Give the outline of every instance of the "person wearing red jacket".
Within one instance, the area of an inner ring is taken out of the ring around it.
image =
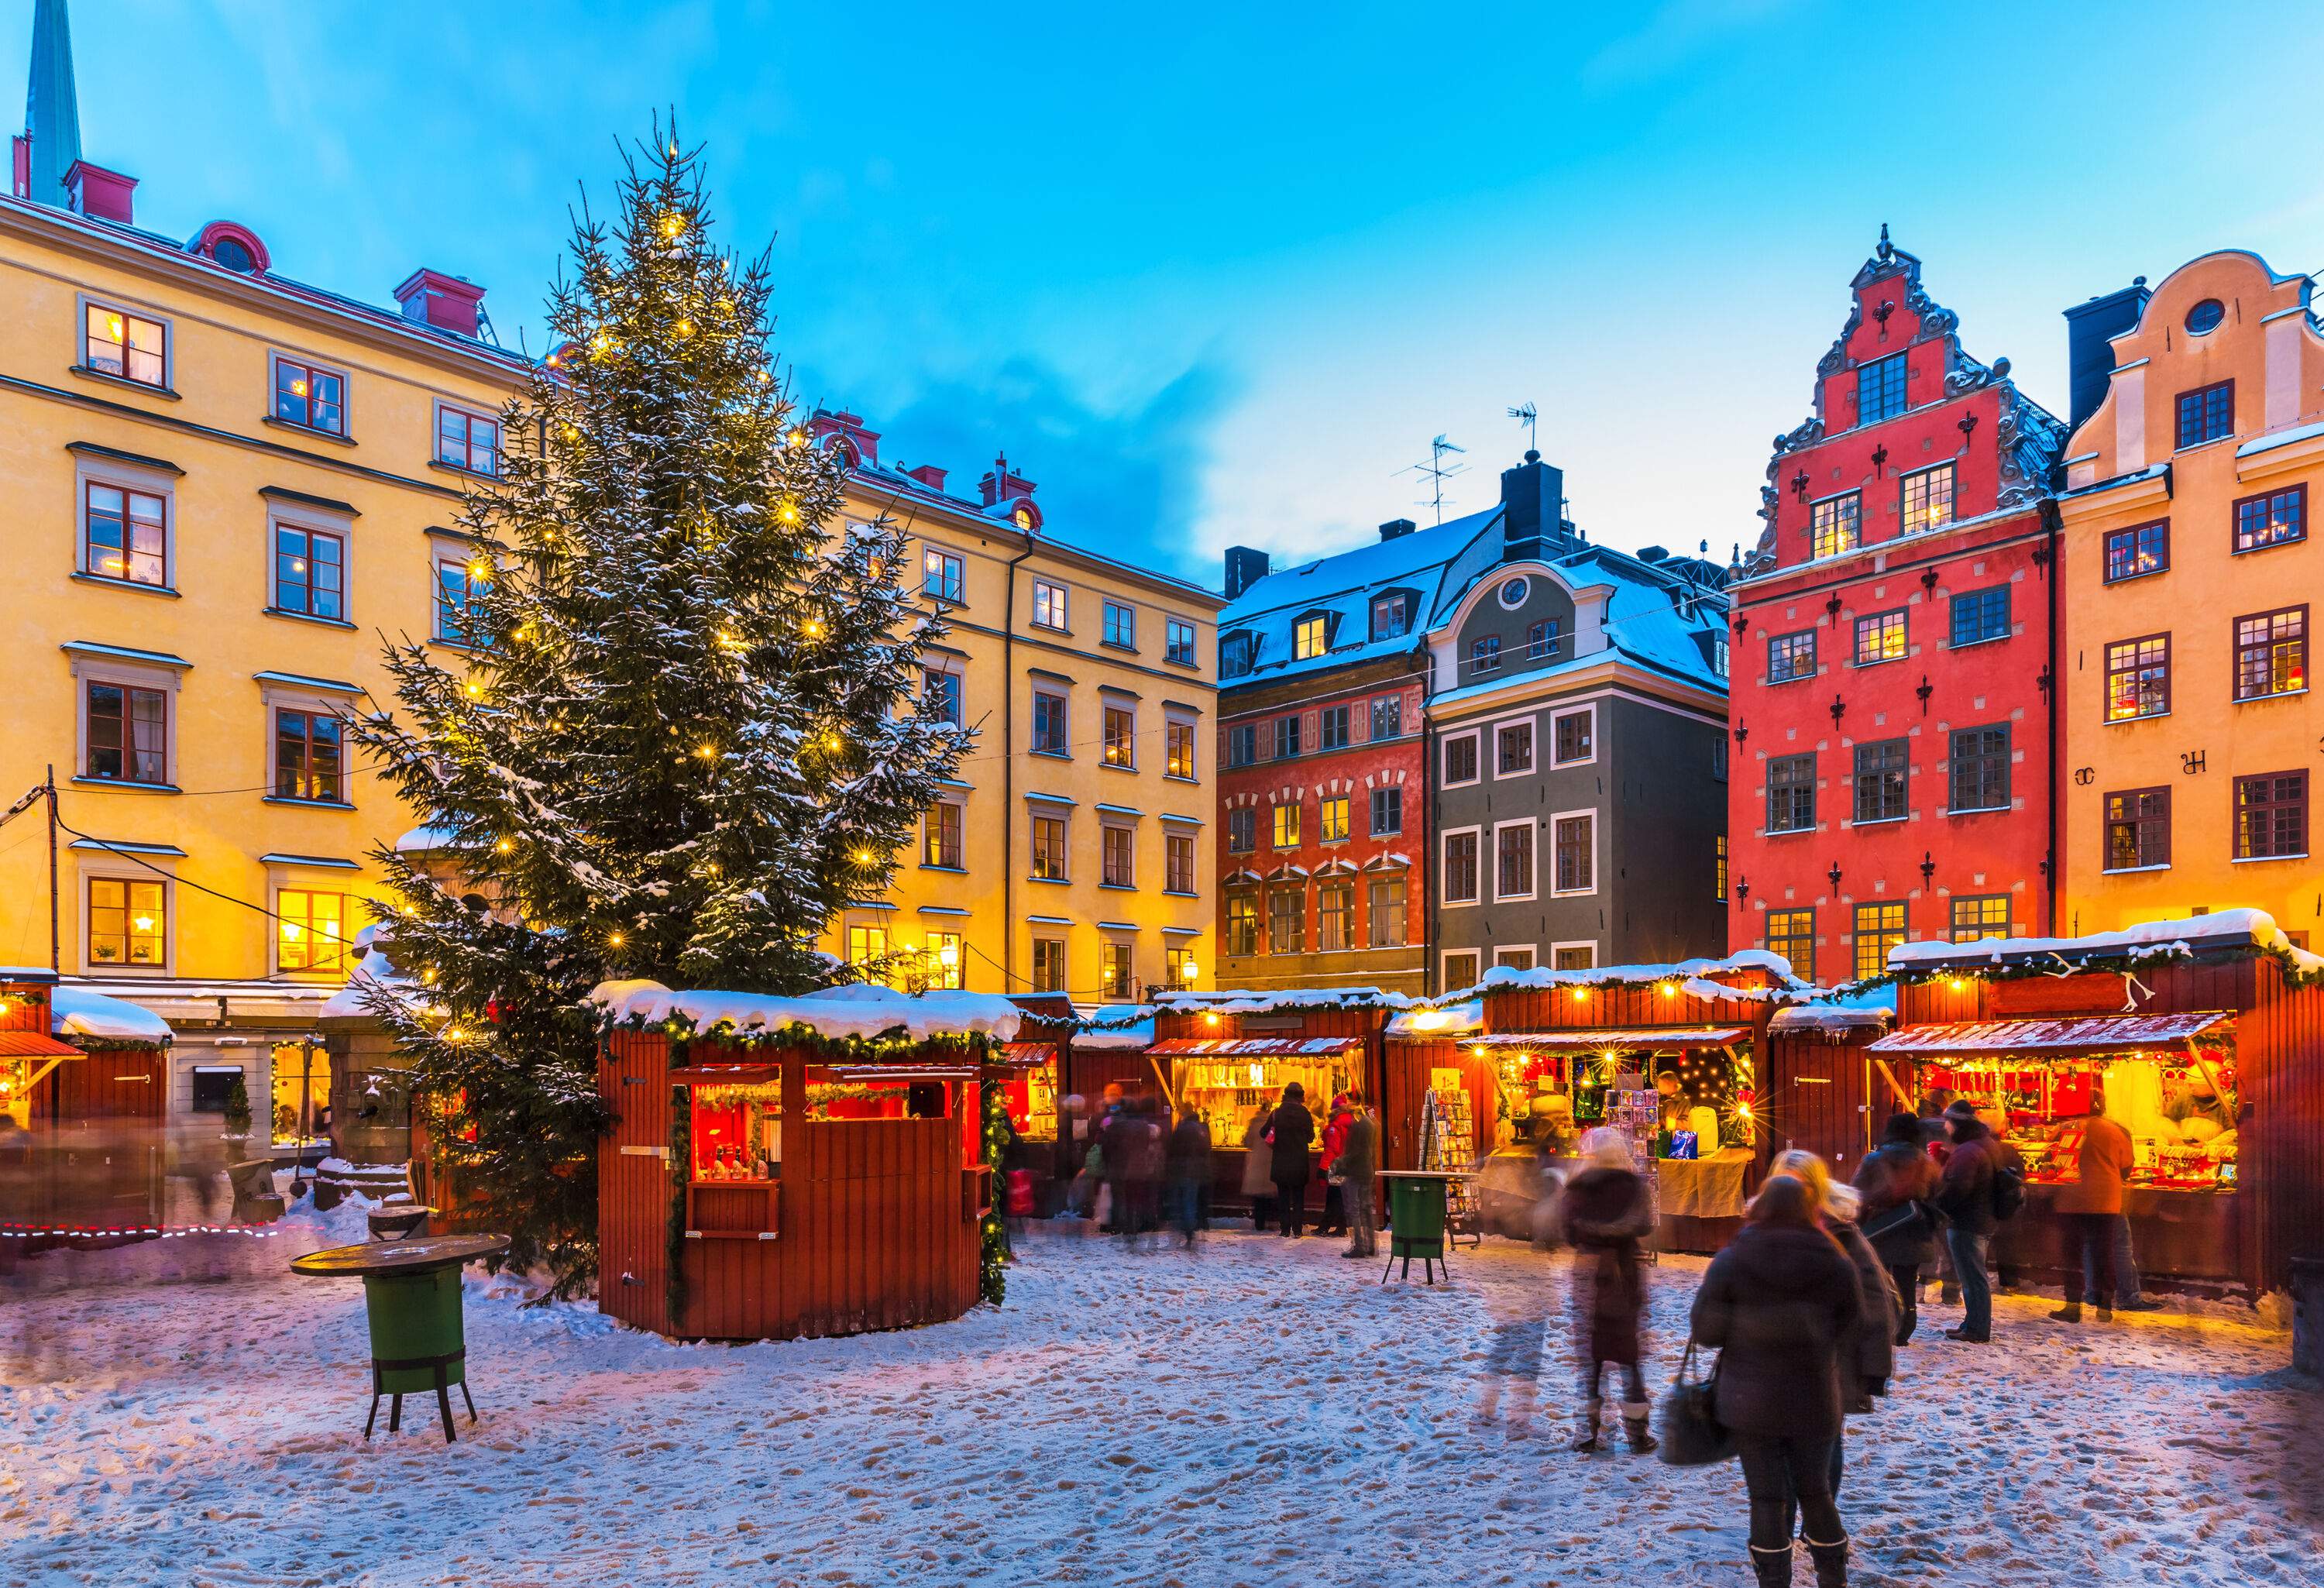
[[[1320,1235],[1345,1235],[1348,1232],[1343,1185],[1328,1172],[1339,1156],[1350,1128],[1351,1112],[1348,1097],[1342,1093],[1331,1098],[1328,1120],[1321,1137],[1319,1160],[1327,1168],[1327,1182],[1323,1213],[1315,1232]]]

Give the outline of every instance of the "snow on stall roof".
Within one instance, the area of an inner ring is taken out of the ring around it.
[[[1963,945],[1934,940],[1903,943],[1891,950],[1887,963],[1893,971],[1989,964],[2046,956],[2067,961],[2098,957],[2191,957],[2200,947],[2230,946],[2246,941],[2256,949],[2287,951],[2304,974],[2324,973],[2324,956],[2296,946],[2266,910],[2239,907],[2196,917],[2153,921],[2113,931],[2067,938],[2040,937],[1987,938]]]
[[[1802,1031],[1840,1032],[1855,1029],[1885,1028],[1895,1019],[1895,1009],[1886,1005],[1856,1005],[1821,1002],[1788,1006],[1775,1012],[1768,1028],[1774,1033]]]
[[[1721,959],[1692,959],[1668,965],[1633,965],[1562,970],[1541,967],[1521,970],[1501,965],[1489,969],[1477,985],[1480,990],[1499,987],[1553,989],[1561,987],[1674,983],[1685,993],[1699,998],[1769,999],[1783,994],[1811,994],[1815,989],[1794,975],[1788,961],[1777,954],[1756,948],[1740,950]],[[1767,974],[1777,984],[1771,989],[1744,990],[1713,981],[1712,976],[1743,971],[1759,971]]]
[[[1432,1037],[1459,1037],[1481,1031],[1483,1021],[1482,997],[1470,997],[1432,1009],[1409,1009],[1394,1015],[1388,1023],[1385,1033],[1391,1036]]]
[[[169,1023],[160,1016],[133,1003],[69,984],[59,984],[51,991],[51,1032],[60,1037],[82,1037],[103,1041],[151,1043],[163,1046],[172,1041],[174,1034]]]
[[[632,980],[603,983],[588,995],[613,1025],[658,1025],[674,1017],[685,1019],[698,1031],[730,1026],[738,1035],[771,1034],[794,1025],[823,1038],[872,1038],[900,1029],[908,1040],[981,1033],[1006,1042],[1016,1036],[1025,1012],[1004,996],[937,990],[910,996],[882,986],[850,983],[796,997],[711,991],[675,992],[656,981]]]
[[[1074,1046],[1094,1049],[1142,1049],[1152,1046],[1156,1040],[1155,1009],[1150,1005],[1110,1005],[1098,1008],[1073,1039]]]
[[[1277,990],[1272,992],[1225,990],[1168,994],[1157,1000],[1159,1006],[1181,1011],[1245,1015],[1323,1009],[1407,1009],[1427,1007],[1427,1001],[1369,986]]]

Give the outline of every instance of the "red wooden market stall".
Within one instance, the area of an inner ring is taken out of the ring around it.
[[[47,1244],[158,1233],[163,1224],[166,1160],[173,1147],[163,1132],[164,1062],[171,1034],[166,1023],[131,1004],[66,985],[49,971],[13,966],[0,970],[0,1235]]]
[[[1047,1044],[1012,1044],[1024,1013],[1006,999],[956,992],[904,995],[879,987],[844,987],[797,999],[716,992],[673,993],[652,983],[610,983],[595,996],[607,1017],[599,1085],[618,1122],[600,1149],[601,1310],[669,1336],[748,1339],[834,1335],[938,1322],[962,1315],[979,1299],[999,1254],[991,1148],[1020,1093],[1029,1119],[1036,1076],[1056,1064]]]
[[[2292,1259],[2324,1256],[2324,958],[2295,947],[2264,911],[2238,909],[2072,939],[1997,939],[1968,944],[1907,943],[1887,963],[1899,980],[1899,1026],[1863,1048],[1864,1057],[1894,1075],[1898,1090],[1938,1103],[1965,1097],[2016,1147],[2028,1164],[2028,1205],[1995,1242],[1997,1266],[2053,1274],[2063,1265],[2054,1187],[2077,1177],[2080,1131],[2093,1085],[2100,1088],[2107,1113],[2129,1130],[2136,1152],[2126,1200],[2140,1275],[2168,1288],[2256,1295],[2286,1287]]]

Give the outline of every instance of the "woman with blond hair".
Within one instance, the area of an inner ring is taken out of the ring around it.
[[[1585,1453],[1597,1451],[1604,1366],[1616,1365],[1624,1374],[1621,1414],[1629,1449],[1635,1454],[1651,1452],[1656,1444],[1648,1432],[1649,1404],[1641,1374],[1639,1338],[1646,1304],[1639,1242],[1653,1227],[1652,1202],[1646,1182],[1634,1169],[1628,1137],[1617,1129],[1601,1126],[1584,1133],[1579,1144],[1584,1167],[1567,1182],[1562,1198],[1562,1223],[1574,1251],[1572,1286],[1574,1326],[1583,1399],[1581,1432],[1573,1449]]]

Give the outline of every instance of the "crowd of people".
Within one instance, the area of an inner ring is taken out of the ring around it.
[[[1748,1551],[1760,1588],[1792,1583],[1794,1537],[1805,1543],[1820,1588],[1846,1583],[1849,1542],[1840,1508],[1847,1417],[1872,1411],[1919,1330],[1923,1289],[1934,1282],[1963,1315],[1944,1339],[1974,1346],[1992,1340],[1991,1248],[1996,1232],[2024,1205],[2024,1162],[1968,1101],[1937,1097],[1886,1121],[1880,1143],[1843,1183],[1816,1154],[1794,1150],[1777,1155],[1738,1233],[1709,1264],[1688,1316],[1688,1341],[1715,1354],[1711,1396],[1717,1425],[1739,1463],[1748,1500]],[[1643,1346],[1655,1203],[1624,1132],[1602,1126],[1582,1134],[1579,1166],[1557,1193],[1553,1224],[1572,1250],[1571,1334],[1579,1383],[1575,1453],[1603,1450],[1610,1398],[1625,1449],[1637,1455],[1657,1450]],[[1211,1133],[1198,1114],[1111,1087],[1095,1106],[1066,1102],[1086,1151],[1067,1205],[1140,1249],[1167,1220],[1189,1248],[1210,1220]],[[1304,1234],[1313,1176],[1325,1179],[1317,1233],[1348,1237],[1347,1257],[1372,1256],[1379,1123],[1359,1091],[1342,1093],[1316,1112],[1296,1083],[1245,1122],[1243,1181],[1253,1228],[1295,1240]],[[2080,1138],[2079,1180],[2057,1188],[2070,1242],[2062,1323],[2148,1307],[2132,1257],[2123,1193],[2132,1145],[2094,1088]],[[1476,1417],[1525,1433],[1534,1413],[1546,1324],[1541,1308],[1497,1292]]]

